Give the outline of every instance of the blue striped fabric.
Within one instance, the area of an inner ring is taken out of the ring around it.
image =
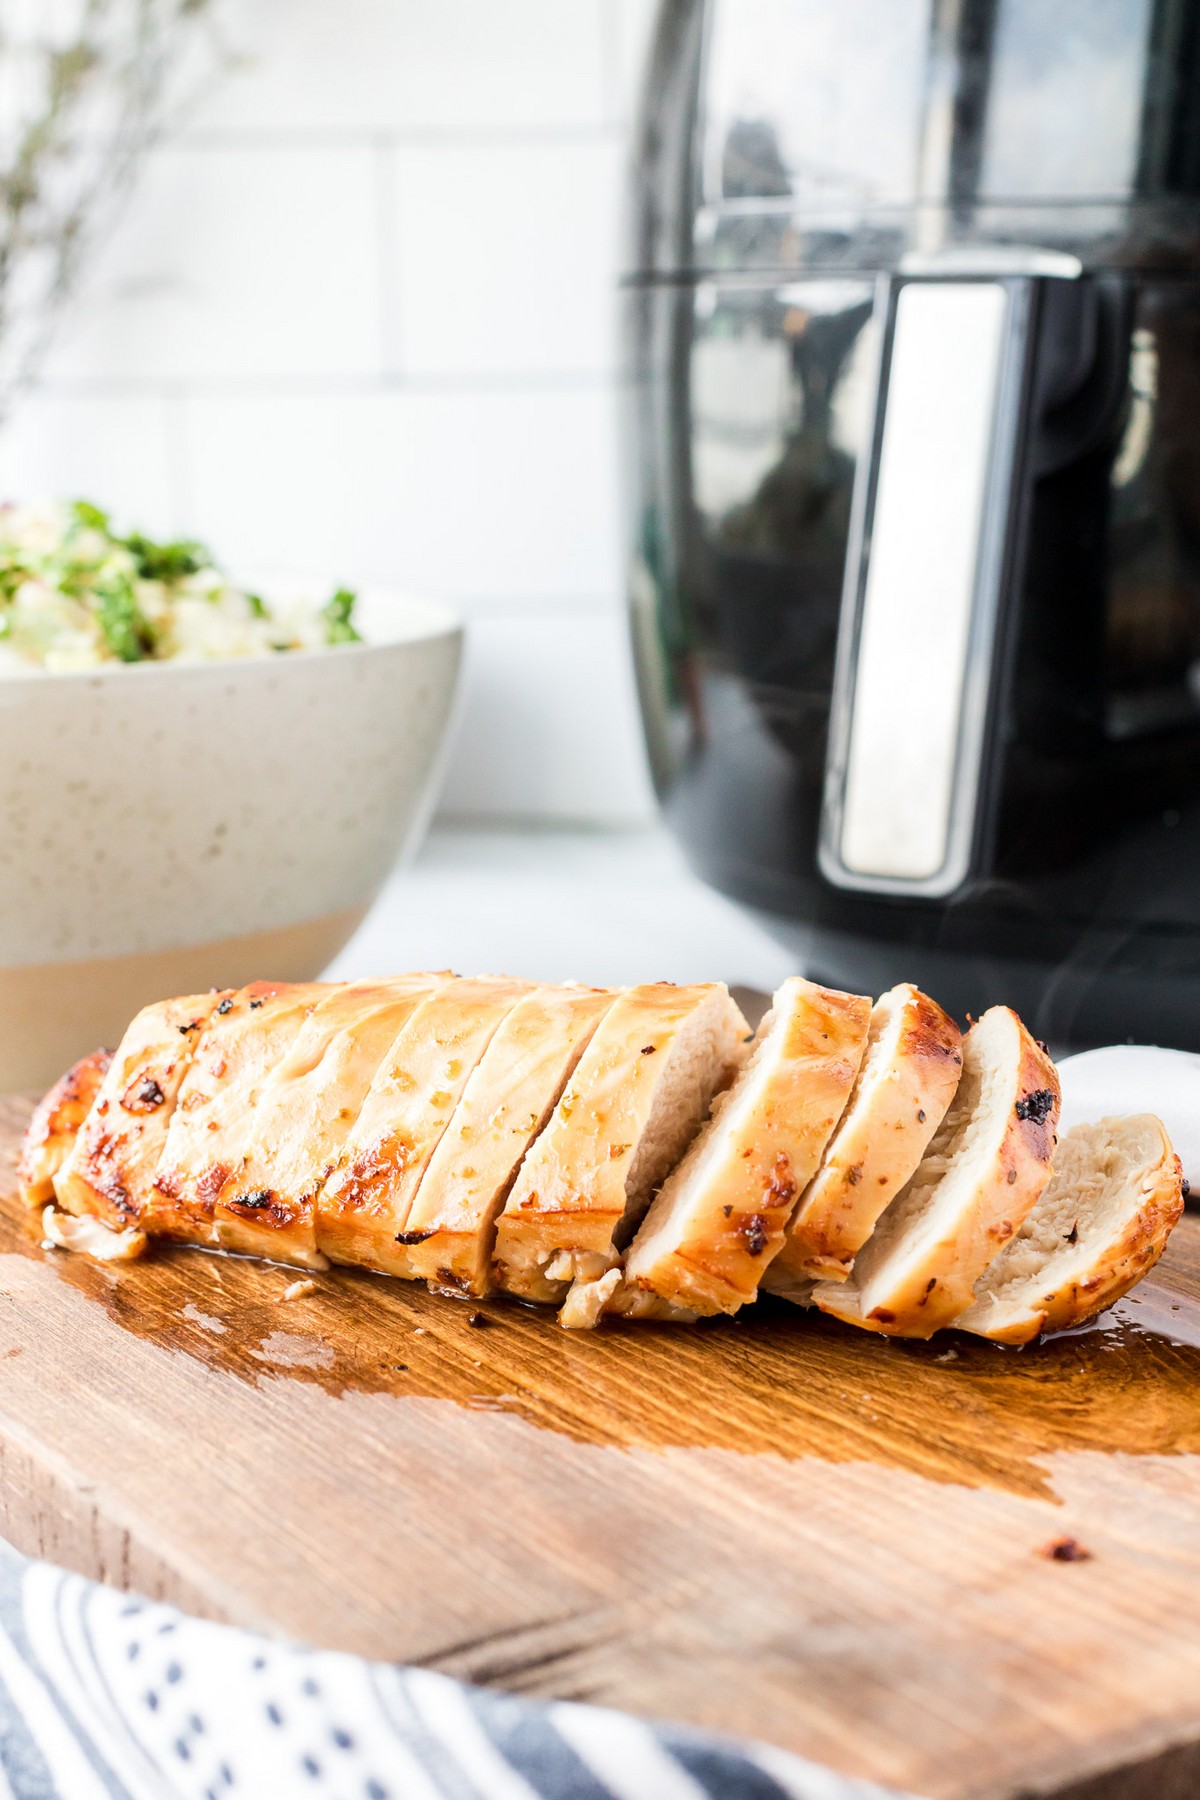
[[[573,1703],[537,1704],[423,1670],[371,1663],[338,1653],[307,1650],[183,1615],[21,1557],[0,1544],[0,1800],[319,1800],[725,1800],[886,1800],[882,1789],[846,1779],[780,1751]]]

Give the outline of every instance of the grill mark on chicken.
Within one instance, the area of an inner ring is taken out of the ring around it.
[[[408,1245],[401,1239],[421,1186],[477,1065],[503,1020],[535,984],[499,977],[483,976],[449,979],[422,997],[379,1065],[333,1172],[317,1196],[315,1215],[317,1250],[334,1260],[374,1267],[396,1276],[413,1277]]]
[[[51,1088],[33,1112],[22,1145],[16,1172],[23,1200],[30,1205],[42,1205],[54,1198],[53,1180],[70,1155],[79,1132],[95,1103],[112,1059],[112,1052],[102,1048],[79,1060]]]
[[[266,1208],[270,1206],[272,1199],[271,1190],[263,1189],[257,1189],[229,1200],[228,1204],[252,1211]]]
[[[202,1209],[210,1214],[219,1196],[232,1178],[232,1171],[227,1165],[215,1163],[203,1170],[197,1178],[194,1185],[194,1192],[196,1200]],[[179,1192],[179,1184],[176,1180],[176,1192]]]
[[[298,1208],[268,1189],[257,1189],[222,1200],[222,1207],[239,1217],[252,1220],[255,1224],[278,1230],[286,1230],[294,1224],[298,1215]]]
[[[387,1209],[384,1203],[393,1183],[410,1164],[414,1148],[412,1140],[394,1132],[388,1137],[373,1144],[357,1155],[340,1174],[336,1196],[332,1197],[332,1205],[340,1212],[368,1210],[379,1213]]]
[[[797,1195],[797,1186],[792,1178],[790,1161],[786,1153],[782,1151],[777,1154],[772,1175],[766,1191],[766,1201],[769,1206],[788,1207]]]
[[[134,1113],[150,1113],[163,1105],[166,1098],[164,1091],[158,1080],[148,1075],[135,1081],[125,1093],[121,1103],[126,1111]],[[168,1067],[168,1075],[173,1072],[173,1064]]]
[[[256,982],[218,999],[183,1078],[154,1177],[152,1199],[145,1220],[159,1234],[216,1247],[257,1250],[252,1230],[262,1224],[275,1237],[291,1216],[253,1207],[230,1210],[226,1198],[243,1198],[265,1184],[246,1168],[246,1140],[253,1140],[259,1098],[265,1080],[322,997],[337,990],[329,986]]]
[[[182,1182],[164,1226],[173,1236],[308,1267],[325,1266],[315,1243],[319,1193],[334,1171],[378,1067],[416,1008],[451,978],[443,971],[416,973],[347,984],[254,985],[241,991],[219,1021],[187,1091],[197,1097],[195,1114],[168,1141],[169,1160],[179,1163]],[[214,1162],[229,1167],[234,1174],[211,1207],[195,1196],[196,1182]]]
[[[122,1137],[103,1130],[95,1138],[90,1148],[88,1163],[89,1183],[102,1197],[108,1200],[125,1221],[133,1221],[138,1211],[131,1198],[121,1160],[125,1147]]]
[[[58,1203],[70,1212],[92,1213],[119,1227],[138,1221],[153,1196],[152,1183],[175,1104],[197,1047],[203,1040],[203,1027],[221,997],[215,993],[203,996],[186,996],[147,1007],[136,1016],[109,1062],[96,1100],[54,1184]],[[183,1036],[179,1032],[181,1023],[197,1027]]]
[[[768,1230],[767,1221],[758,1213],[751,1215],[738,1226],[738,1234],[741,1238],[749,1255],[753,1257],[761,1256],[766,1247],[768,1239]]]

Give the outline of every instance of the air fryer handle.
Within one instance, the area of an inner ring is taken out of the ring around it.
[[[971,871],[1006,570],[1016,511],[1014,488],[1028,383],[1035,277],[994,278],[884,280],[876,308],[880,348],[874,427],[856,476],[835,673],[819,860],[824,877],[842,889],[940,898],[958,889]]]

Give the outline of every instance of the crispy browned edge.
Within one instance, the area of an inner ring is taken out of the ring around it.
[[[17,1175],[20,1197],[30,1206],[45,1204],[53,1200],[53,1176],[65,1161],[98,1092],[114,1054],[103,1047],[78,1060],[51,1087],[36,1106],[23,1135],[17,1166]],[[53,1148],[55,1138],[61,1140],[60,1152]]]
[[[915,987],[914,1019],[901,1035],[902,1079],[911,1100],[914,1124],[923,1105],[938,1113],[918,1142],[923,1155],[951,1104],[961,1069],[962,1033],[954,1020],[938,1003],[920,989]],[[845,1204],[836,1221],[828,1216],[806,1231],[803,1195],[776,1265],[778,1276],[841,1280],[851,1272],[855,1257],[884,1211],[905,1181],[893,1186],[882,1206],[870,1205],[878,1184],[871,1179],[861,1180],[861,1165],[859,1182],[848,1184],[859,1203],[857,1210]],[[933,1089],[940,1087],[949,1068],[953,1070],[953,1085],[949,1085],[944,1102],[933,1100]],[[895,1145],[881,1147],[885,1153]]]
[[[1156,1265],[1184,1209],[1183,1171],[1178,1155],[1171,1149],[1162,1161],[1158,1179],[1138,1212],[1126,1224],[1117,1240],[1106,1249],[1093,1276],[1057,1289],[1043,1308],[1029,1321],[986,1335],[991,1341],[1015,1345],[1027,1343],[1040,1335],[1084,1324],[1128,1293]]]
[[[749,1205],[735,1206],[724,1227],[714,1220],[717,1235],[677,1245],[663,1256],[657,1275],[636,1275],[636,1287],[665,1301],[703,1314],[732,1313],[756,1299],[762,1278],[785,1244],[786,1232],[798,1195],[787,1146],[781,1143],[769,1169],[760,1170],[764,1182]],[[838,1048],[820,1053],[821,1076],[826,1083],[841,1086],[834,1126],[819,1125],[827,1141],[840,1116],[864,1055],[871,1005],[868,997],[811,984],[809,1002],[814,991],[828,1027],[822,1035],[827,1043],[836,1019],[845,1039]],[[794,1099],[804,1098],[802,1090],[815,1079],[809,1059],[802,1075],[795,1066],[797,1042],[807,1050],[814,1028],[809,1013],[801,1021],[792,1016],[785,1028],[788,1062],[784,1083]],[[663,1186],[662,1196],[670,1198],[672,1182],[721,1127],[721,1114],[736,1092],[736,1081],[749,1077],[750,1058]],[[647,1222],[653,1221],[657,1198],[647,1213]]]
[[[846,1321],[886,1335],[924,1338],[949,1325],[974,1302],[974,1287],[983,1270],[1013,1236],[1045,1188],[1051,1171],[1061,1099],[1058,1071],[1044,1046],[1035,1041],[1015,1012],[1020,1033],[1021,1054],[1015,1099],[1000,1151],[999,1178],[992,1183],[981,1203],[977,1233],[991,1241],[987,1260],[967,1277],[952,1268],[931,1282],[915,1306],[910,1303],[895,1311],[878,1306],[868,1315]],[[1021,1108],[1044,1093],[1052,1097],[1043,1117],[1039,1106],[1023,1116]],[[844,1319],[832,1302],[817,1300],[821,1309]]]

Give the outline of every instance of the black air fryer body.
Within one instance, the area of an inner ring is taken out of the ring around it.
[[[902,978],[921,982],[961,1014],[1004,999],[1055,1043],[1135,1038],[1200,1048],[1200,6],[1192,0],[666,0],[650,70],[638,158],[637,234],[626,298],[634,358],[631,598],[642,701],[656,780],[668,818],[703,876],[763,914],[815,977],[878,991]]]

